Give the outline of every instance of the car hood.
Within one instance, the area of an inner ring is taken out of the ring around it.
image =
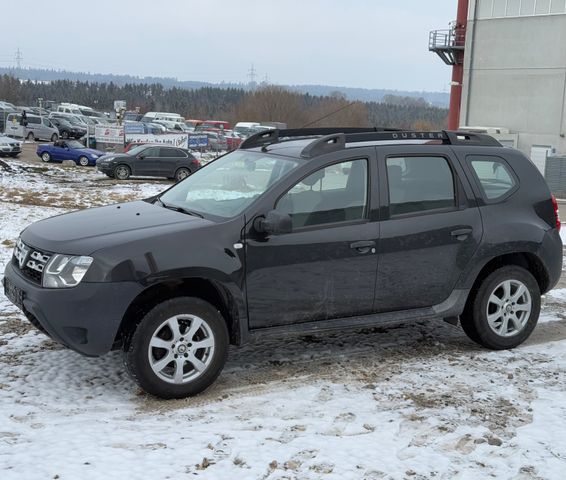
[[[98,158],[99,163],[101,161],[117,158],[132,158],[132,156],[127,154],[128,153],[103,153],[105,154]]]
[[[131,202],[83,210],[53,217],[34,223],[24,230],[22,234],[22,240],[27,244],[48,252],[78,255],[89,255],[97,250],[156,236],[171,232],[196,228],[213,224],[210,221],[168,209],[143,201]]]

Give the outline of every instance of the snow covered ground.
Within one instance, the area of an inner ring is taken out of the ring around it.
[[[397,327],[284,340],[268,340],[231,351],[228,364],[215,386],[197,398],[163,402],[143,394],[125,374],[118,351],[98,359],[86,358],[58,346],[32,328],[0,292],[0,479],[133,479],[137,478],[270,479],[565,479],[566,458],[566,283],[561,281],[560,288],[546,296],[540,322],[528,343],[512,351],[490,352],[471,343],[460,329],[441,322],[419,322]],[[19,232],[31,222],[72,209],[149,196],[168,186],[167,182],[113,182],[91,170],[37,165],[39,170],[29,171],[30,164],[13,162],[21,173],[0,173],[0,273],[8,261]]]

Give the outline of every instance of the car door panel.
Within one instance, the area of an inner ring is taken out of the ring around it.
[[[380,226],[372,214],[378,198],[370,195],[368,199],[368,211],[365,220],[346,220],[346,212],[342,217],[343,221],[325,225],[305,226],[287,234],[262,236],[254,233],[251,221],[246,234],[246,286],[248,306],[249,326],[253,329],[367,314],[372,313],[377,265],[376,245],[379,237]],[[369,167],[368,178],[374,181],[375,166],[374,149],[366,149],[367,156],[359,154],[349,160],[366,159]],[[296,180],[288,183],[288,189],[295,185]],[[352,153],[342,152],[344,158]]]
[[[155,175],[158,168],[157,166],[159,161],[159,147],[150,147],[142,152],[132,161],[133,165],[132,174],[142,176],[151,176]]]
[[[381,199],[384,210],[379,243],[379,262],[376,285],[375,310],[380,312],[433,306],[442,302],[451,294],[464,270],[472,258],[481,241],[483,230],[480,214],[464,174],[456,159],[445,149],[434,150],[434,146],[427,146],[427,155],[422,155],[422,148],[408,147],[406,154],[400,155],[398,150],[383,148],[379,153]],[[414,157],[425,158],[429,156],[445,159],[453,172],[455,191],[455,205],[451,208],[443,208],[400,215],[390,215],[389,187],[394,190],[395,177],[387,170],[386,159],[388,157]]]

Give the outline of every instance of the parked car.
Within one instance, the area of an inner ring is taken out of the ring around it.
[[[198,133],[205,134],[208,138],[208,145],[209,149],[216,151],[223,151],[228,150],[228,142],[225,136],[220,133],[213,131],[202,131]]]
[[[537,167],[518,150],[504,148],[490,136],[466,132],[380,132],[369,129],[307,129],[300,131],[271,131],[248,138],[239,149],[215,160],[161,194],[148,199],[61,215],[32,224],[22,232],[4,274],[5,295],[26,314],[29,320],[59,342],[83,354],[95,357],[122,348],[128,371],[145,391],[167,399],[200,393],[215,381],[226,361],[229,343],[241,345],[257,338],[369,327],[391,323],[442,319],[461,326],[472,341],[494,350],[517,347],[531,335],[540,314],[541,295],[554,287],[561,276],[563,250],[557,204]],[[489,360],[497,364],[509,359],[492,355]]]
[[[225,121],[210,120],[206,120],[196,127],[196,130],[205,131],[217,131],[230,130],[231,126],[229,122]]]
[[[98,170],[112,178],[125,180],[132,176],[140,176],[163,177],[180,181],[187,177],[200,168],[200,163],[191,153],[184,149],[162,145],[140,145],[130,149],[126,154],[108,154],[98,159],[97,164]]]
[[[0,134],[0,156],[9,156],[15,158],[21,153],[21,142],[9,137]]]
[[[76,140],[62,140],[54,142],[54,145],[48,144],[39,144],[36,151],[37,156],[44,162],[62,162],[66,160],[73,160],[77,165],[84,166],[92,166],[97,164],[95,160],[106,153],[98,150],[87,148],[80,142]]]
[[[63,118],[58,118],[54,117],[50,118],[51,122],[56,126],[59,131],[60,137],[63,139],[73,138],[76,139],[83,137],[87,133],[87,129],[85,127],[70,123],[69,121]]]
[[[22,113],[12,113],[7,116],[5,130],[6,135],[16,137],[25,138],[30,141],[38,140],[57,141],[59,137],[59,132],[56,126],[51,122],[49,118],[26,113],[27,125],[25,126],[21,125],[22,119]]]

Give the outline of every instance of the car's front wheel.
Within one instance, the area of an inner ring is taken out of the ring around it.
[[[87,157],[83,156],[81,156],[78,160],[79,165],[85,167],[89,165],[89,160]]]
[[[47,152],[43,152],[41,155],[41,157],[42,161],[47,163],[48,162],[51,160],[51,155]]]
[[[186,397],[200,393],[212,384],[221,372],[227,357],[229,341],[228,331],[224,319],[215,307],[206,301],[192,297],[180,297],[165,301],[154,308],[142,319],[125,347],[125,363],[128,371],[132,377],[146,392],[165,399]]]
[[[497,350],[514,348],[524,342],[531,334],[537,323],[540,312],[541,298],[540,288],[536,280],[529,271],[521,267],[512,265],[500,268],[494,271],[485,278],[476,290],[472,292],[464,312],[461,316],[461,324],[468,337],[484,347]]]
[[[114,176],[115,178],[120,180],[124,180],[128,179],[131,174],[131,172],[130,168],[126,165],[118,165],[114,170]]]

